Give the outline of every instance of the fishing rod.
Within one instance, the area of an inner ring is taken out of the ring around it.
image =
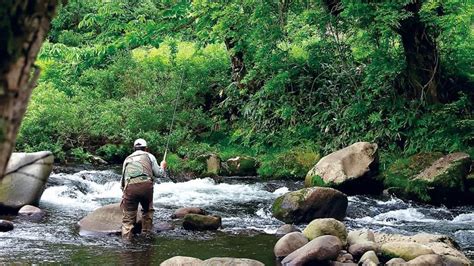
[[[181,76],[180,86],[179,84],[178,90],[176,94],[176,96],[173,114],[172,116],[172,120],[170,126],[168,134],[167,139],[164,156],[163,157],[163,161],[166,161],[167,154],[169,146],[170,138],[173,126],[175,119],[178,102],[180,94],[180,93],[184,79],[184,69]]]

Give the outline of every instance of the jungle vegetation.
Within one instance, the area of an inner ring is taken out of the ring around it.
[[[224,158],[245,154],[257,157],[261,163],[259,174],[266,177],[298,178],[305,175],[307,170],[322,156],[358,141],[376,142],[383,153],[383,163],[393,157],[407,156],[420,152],[442,152],[465,151],[473,155],[474,127],[473,112],[474,6],[470,1],[452,0],[441,1],[429,0],[359,1],[339,0],[307,1],[282,0],[174,1],[151,0],[88,1],[70,0],[60,7],[36,63],[42,70],[37,87],[34,91],[18,137],[16,149],[23,151],[52,150],[60,162],[85,161],[93,154],[118,164],[131,150],[131,144],[137,137],[146,138],[157,157],[163,154],[176,104],[176,120],[171,131],[169,166],[176,171],[192,171],[196,166],[194,159],[201,154],[213,152]]]

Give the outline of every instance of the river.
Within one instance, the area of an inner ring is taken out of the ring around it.
[[[149,237],[138,237],[131,243],[122,243],[120,236],[83,236],[79,234],[76,224],[83,217],[95,209],[106,204],[119,202],[122,193],[119,184],[120,177],[117,170],[79,170],[65,173],[55,170],[50,177],[39,205],[47,214],[43,219],[34,221],[19,217],[0,215],[0,219],[12,220],[16,226],[13,231],[0,233],[0,263],[10,263],[111,264],[157,264],[173,256],[191,256],[204,259],[212,257],[244,257],[258,260],[268,265],[274,265],[273,247],[277,240],[273,234],[283,223],[271,217],[270,208],[274,199],[288,191],[297,189],[303,186],[302,182],[274,181],[263,182],[252,179],[224,178],[219,184],[209,178],[193,180],[181,183],[174,183],[167,180],[158,180],[154,188],[155,222],[170,221],[170,215],[179,207],[198,206],[222,217],[223,229],[215,232],[191,232],[178,228]],[[454,208],[438,207],[407,202],[393,197],[377,197],[355,196],[350,198],[347,216],[344,222],[348,228],[369,228],[375,231],[411,235],[419,232],[440,233],[452,236],[470,259],[474,259],[474,206],[462,206]]]

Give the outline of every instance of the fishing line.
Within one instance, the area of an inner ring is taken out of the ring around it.
[[[169,146],[170,138],[173,126],[175,119],[177,108],[180,93],[184,79],[184,69],[181,76],[180,86],[179,84],[178,90],[176,94],[175,104],[173,114],[172,119],[169,130],[167,138],[166,146],[165,151],[163,158],[164,161],[166,161],[167,154]]]

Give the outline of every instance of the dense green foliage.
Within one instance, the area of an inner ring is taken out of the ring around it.
[[[419,1],[421,9],[415,13],[407,10],[410,0],[367,3],[341,0],[339,12],[330,12],[326,2],[305,3],[287,0],[273,1],[228,1],[224,4],[216,1],[198,0],[176,4],[169,1],[71,1],[60,10],[38,60],[42,73],[39,84],[35,90],[18,139],[17,150],[51,149],[60,160],[87,159],[90,153],[118,163],[130,150],[131,143],[139,136],[148,140],[154,153],[161,155],[164,151],[175,105],[177,110],[176,120],[170,135],[170,166],[175,170],[192,170],[197,167],[193,159],[205,152],[217,152],[224,159],[241,154],[256,156],[261,160],[260,174],[269,177],[301,177],[322,155],[357,141],[377,142],[387,154],[412,154],[422,151],[452,152],[462,150],[472,152],[474,125],[472,114],[473,50],[474,41],[472,22],[474,7],[466,1]],[[410,59],[401,33],[407,20],[415,17],[430,38],[436,41],[435,52],[438,99],[434,100],[411,92]]]

